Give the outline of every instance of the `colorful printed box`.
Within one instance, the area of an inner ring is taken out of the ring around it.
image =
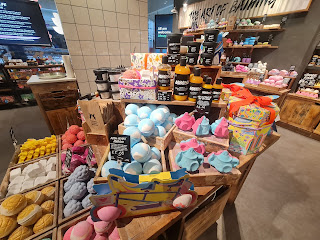
[[[135,69],[140,70],[145,69],[146,65],[146,53],[131,53],[131,67]]]
[[[147,63],[146,68],[148,70],[157,70],[158,66],[162,64],[162,58],[164,54],[160,53],[150,53],[146,54],[146,65]]]
[[[156,100],[157,96],[157,84],[156,80],[148,79],[126,79],[120,78],[119,80],[120,94],[120,98],[123,99],[132,99],[151,100]]]

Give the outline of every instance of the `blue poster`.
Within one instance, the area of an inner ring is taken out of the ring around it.
[[[165,15],[156,15],[155,18],[155,48],[167,48],[167,34],[172,33],[173,15],[171,14],[167,14]]]

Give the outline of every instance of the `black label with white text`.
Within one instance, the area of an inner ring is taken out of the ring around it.
[[[201,93],[198,95],[195,108],[197,115],[200,116],[204,115],[207,117],[208,117],[211,109],[212,97],[212,90],[210,89],[202,89]]]
[[[190,83],[189,94],[189,98],[191,98],[196,99],[200,92],[201,92],[202,87],[201,85],[203,84],[199,83]]]
[[[220,98],[220,94],[221,96],[222,89],[212,89],[212,93],[213,99],[211,100],[216,101],[218,101]]]
[[[170,71],[163,70],[159,70],[158,73],[158,86],[163,87],[169,87],[170,85],[170,78],[171,76]]]
[[[182,96],[186,96],[188,95],[190,80],[189,82],[190,76],[190,75],[175,74],[174,87],[174,95]]]

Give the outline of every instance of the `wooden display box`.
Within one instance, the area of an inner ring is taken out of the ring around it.
[[[278,91],[281,91],[288,88],[285,87],[282,87],[280,88],[273,86],[261,84],[257,85],[261,88],[266,89]]]
[[[59,181],[60,188],[59,189],[59,203],[58,220],[58,224],[60,225],[65,223],[72,222],[71,220],[91,210],[91,206],[87,208],[83,209],[72,215],[68,217],[64,217],[63,211],[65,206],[64,199],[63,201],[64,193],[64,184],[68,179],[69,178],[64,178]]]
[[[148,145],[153,146],[159,149],[164,151],[167,147],[171,141],[173,136],[173,130],[175,126],[174,124],[172,127],[167,133],[164,137],[155,136],[145,137],[146,140]],[[123,132],[126,128],[123,123],[122,123],[118,125],[118,130],[119,134],[123,134]]]
[[[66,222],[58,227],[57,232],[57,240],[63,240],[63,237],[66,231],[71,227],[77,224],[78,222],[85,221],[90,214],[88,211],[87,213],[83,213],[82,215],[75,218],[67,222]]]
[[[190,180],[194,185],[195,187],[206,186],[229,185],[236,184],[241,174],[240,171],[235,168],[234,167],[230,173],[221,173],[209,164],[206,155],[204,162],[196,172],[190,172]],[[176,171],[181,169],[175,162],[176,155],[181,151],[179,143],[171,142],[169,145],[169,162],[171,171]]]
[[[41,240],[46,238],[50,238],[52,240],[57,240],[57,228],[54,228],[54,229],[47,232],[33,239],[34,240]]]
[[[21,171],[26,167],[29,165],[44,159],[46,159],[46,160],[51,157],[56,157],[57,161],[56,162],[56,178],[47,182],[46,183],[36,187],[22,191],[21,193],[30,192],[28,191],[34,190],[38,188],[58,180],[59,176],[58,171],[58,161],[59,161],[57,152],[54,154],[45,156],[45,157],[38,158],[32,161],[29,161],[23,164],[15,165],[12,167],[7,169],[6,173],[4,177],[0,186],[0,200],[5,198],[6,196],[9,184],[10,175],[10,171],[17,168],[21,168]]]

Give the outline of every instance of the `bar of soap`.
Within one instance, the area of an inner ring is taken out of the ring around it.
[[[6,196],[9,196],[19,193],[21,189],[21,184],[19,185],[13,185],[11,186],[9,185],[8,191]]]
[[[10,182],[12,182],[16,177],[21,176],[21,168],[17,168],[10,171]]]
[[[52,164],[56,165],[57,159],[56,157],[50,157],[47,162],[47,166],[48,165],[51,163],[54,163]]]
[[[15,185],[13,184],[20,183],[21,184],[24,180],[25,177],[23,176],[18,176],[15,178],[14,179],[11,183],[10,181],[10,184]]]
[[[37,177],[34,182],[34,185],[35,187],[41,185],[45,183],[47,179],[45,176],[40,176],[42,177]]]
[[[31,164],[27,166],[22,170],[22,175],[27,175],[28,173],[32,168],[33,164]]]
[[[51,171],[55,171],[56,170],[55,165],[56,164],[51,163],[47,165],[46,165],[45,169],[47,173]]]
[[[34,181],[35,180],[31,179],[27,181],[24,181],[21,187],[21,191],[24,191],[30,189],[34,187]]]
[[[46,178],[47,178],[47,182],[48,181],[56,179],[56,171],[52,171],[48,172]]]
[[[43,168],[45,168],[47,164],[47,160],[43,159],[44,160],[40,160],[39,163]]]
[[[42,170],[44,169],[38,164],[32,164],[31,168],[29,172],[26,174],[30,177],[35,177],[39,175],[39,173],[43,172]]]

